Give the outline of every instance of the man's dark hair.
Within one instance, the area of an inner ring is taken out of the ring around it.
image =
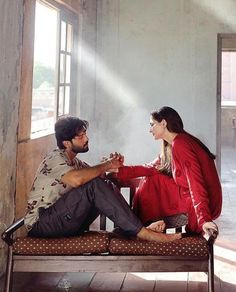
[[[65,146],[63,145],[63,141],[70,141],[83,130],[87,129],[89,124],[86,120],[82,120],[76,117],[68,116],[64,116],[66,117],[61,117],[55,124],[55,134],[57,142],[57,146],[61,149],[65,149]]]

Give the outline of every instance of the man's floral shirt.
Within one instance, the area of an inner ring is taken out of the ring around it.
[[[79,169],[83,167],[88,167],[88,165],[77,158],[74,158],[72,162],[69,161],[66,155],[64,150],[60,149],[54,149],[51,153],[47,155],[41,163],[37,171],[32,185],[31,190],[28,196],[28,201],[27,212],[24,219],[27,230],[31,229],[33,224],[38,220],[39,216],[39,208],[47,208],[54,204],[62,195],[71,190],[71,187],[61,182],[62,176],[69,171],[75,169]]]

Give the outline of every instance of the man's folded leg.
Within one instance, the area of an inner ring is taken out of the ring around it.
[[[178,234],[169,235],[163,234],[159,234],[151,230],[146,229],[141,222],[132,211],[120,192],[100,178],[95,178],[89,182],[65,194],[49,208],[45,209],[33,227],[33,228],[29,233],[30,236],[55,237],[68,236],[78,234],[84,230],[82,226],[86,226],[90,223],[101,213],[102,213],[115,223],[114,224],[122,229],[128,236],[136,236],[142,239],[157,241],[168,241],[180,238]]]

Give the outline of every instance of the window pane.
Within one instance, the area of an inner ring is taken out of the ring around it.
[[[66,44],[66,24],[63,20],[61,23],[61,50],[65,51],[66,50],[66,46],[65,48]]]
[[[67,54],[66,59],[66,83],[70,83],[70,79],[71,65],[71,56],[68,56]]]
[[[69,113],[69,109],[70,95],[70,86],[66,86],[65,91],[65,107],[64,114],[68,114]]]
[[[60,56],[60,83],[64,83],[65,81],[65,54],[61,53]]]
[[[67,24],[67,52],[71,52],[72,46],[72,26],[71,24]]]
[[[60,116],[64,114],[64,86],[60,86],[59,90],[59,94],[58,109],[58,116]]]
[[[32,101],[31,133],[32,138],[41,136],[50,133],[54,132],[55,113],[56,89],[56,60],[57,52],[56,54],[57,40],[57,25],[58,11],[37,1],[36,2],[35,29],[34,52],[33,84]]]

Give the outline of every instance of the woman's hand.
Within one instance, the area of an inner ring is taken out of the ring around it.
[[[113,173],[117,173],[119,168],[124,165],[124,156],[119,153],[115,152],[116,153],[110,153],[109,157],[102,157],[101,163],[102,162],[110,162],[110,166],[109,169],[107,169],[108,172]]]
[[[165,222],[162,220],[160,220],[152,223],[148,226],[145,228],[151,229],[153,231],[161,233],[162,232],[165,230]]]
[[[124,161],[124,156],[122,154],[115,152],[114,153],[110,153],[110,158],[114,158],[118,160],[119,160],[119,161],[122,165],[123,167]]]
[[[210,233],[210,229],[214,230],[218,235],[218,228],[216,224],[214,222],[210,221],[211,222],[207,222],[203,224],[202,228],[204,232],[208,234]]]

